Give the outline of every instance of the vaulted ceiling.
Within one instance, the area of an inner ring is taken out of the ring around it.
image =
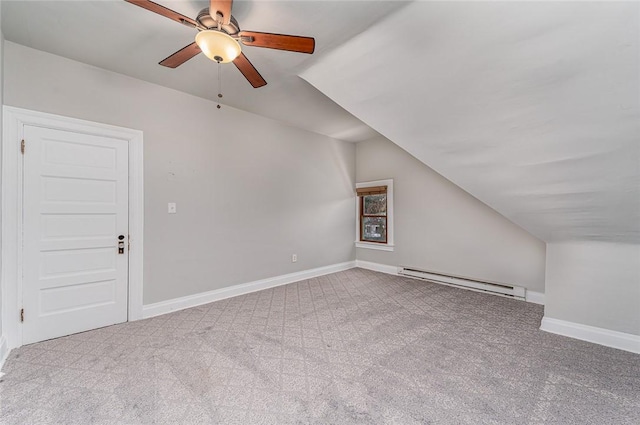
[[[415,2],[330,52],[302,76],[347,110],[435,170],[543,240],[552,241],[580,239],[640,243],[640,2]]]
[[[338,139],[358,141],[382,134],[473,195],[545,241],[580,239],[640,243],[640,2],[533,2],[245,1],[235,0],[233,12],[242,29],[316,37],[316,54],[308,55],[249,47],[243,51],[268,81],[268,86],[254,90],[231,64],[222,67],[223,103]],[[156,63],[192,41],[195,31],[123,1],[2,1],[2,30],[7,40],[217,101],[217,65],[201,55],[172,71]],[[208,1],[157,1],[185,15],[195,17]]]

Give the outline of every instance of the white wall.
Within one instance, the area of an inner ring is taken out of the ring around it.
[[[145,265],[144,300],[147,304],[302,270],[353,260],[355,253],[353,245],[353,199],[355,156],[355,145],[283,125],[275,121],[224,106],[219,111],[213,102],[8,42],[5,46],[5,103],[9,105],[137,129],[144,131],[145,203]],[[167,215],[167,202],[177,202],[177,215]],[[292,265],[290,255],[298,254],[298,262]],[[216,90],[213,83],[202,90]]]
[[[357,248],[357,259],[395,266],[409,266],[464,276],[520,285],[538,292],[544,292],[545,266],[545,243],[533,236],[431,169],[385,138],[378,138],[356,144],[356,182],[362,182],[390,178],[394,178],[395,252],[386,252]]]
[[[562,242],[547,244],[546,298],[545,317],[636,335],[640,335],[640,245],[593,242]]]

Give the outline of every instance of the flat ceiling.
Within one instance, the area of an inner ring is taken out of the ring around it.
[[[269,84],[259,89],[252,88],[232,63],[221,65],[223,99],[221,103],[278,120],[287,124],[346,141],[365,140],[377,134],[299,77],[299,72],[314,63],[322,55],[403,6],[404,2],[382,1],[253,1],[234,0],[233,14],[240,24],[241,29],[316,37],[316,52],[311,55],[245,46],[243,51]],[[218,65],[201,54],[174,70],[160,66],[158,62],[193,41],[196,31],[161,16],[120,0],[101,1],[2,1],[2,30],[6,39],[13,42],[212,100],[218,101]],[[161,4],[194,19],[200,10],[208,7],[208,1],[178,1],[156,0]]]

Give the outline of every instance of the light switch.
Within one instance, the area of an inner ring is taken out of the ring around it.
[[[176,209],[176,203],[168,203],[168,213],[171,214],[175,214],[177,210]]]

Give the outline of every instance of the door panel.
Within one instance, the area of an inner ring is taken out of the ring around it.
[[[74,285],[67,285],[51,288],[41,289],[41,316],[47,316],[72,311],[76,311],[80,308],[86,309],[92,307],[107,305],[115,303],[116,287],[116,281],[112,280],[107,281],[91,282]]]
[[[64,277],[70,275],[85,275],[103,271],[106,272],[113,272],[116,268],[116,260],[114,257],[112,247],[83,249],[63,247],[60,247],[41,252],[41,269],[40,278],[45,279],[59,277]],[[105,240],[105,244],[110,243]]]
[[[116,200],[116,182],[104,180],[91,180],[81,175],[75,176],[67,176],[63,178],[47,176],[41,176],[42,182],[42,193],[44,197],[44,201],[50,202],[69,203],[76,203],[80,208],[82,204],[89,203],[94,205],[97,203],[114,204]],[[108,175],[102,178],[109,178]]]
[[[128,257],[127,243],[128,227],[128,144],[122,140],[25,125],[24,132],[27,147],[24,159],[24,188],[23,306],[26,311],[22,337],[25,344],[127,321]],[[118,235],[125,235],[124,254],[118,254]]]
[[[43,157],[45,162],[50,165],[55,165],[70,166],[82,168],[86,167],[95,169],[100,168],[111,170],[115,168],[117,160],[116,151],[110,147],[101,147],[93,145],[89,146],[84,144],[80,144],[67,141],[49,139],[43,143]]]
[[[81,238],[104,237],[111,238],[116,232],[116,218],[115,214],[92,214],[56,215],[50,214],[41,216],[42,241],[46,241],[57,242],[70,239],[77,240]]]

